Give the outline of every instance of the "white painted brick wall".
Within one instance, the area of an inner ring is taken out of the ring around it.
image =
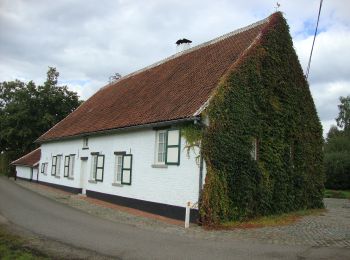
[[[22,166],[16,166],[17,176],[18,177],[28,179],[32,178],[31,177],[31,169],[30,167]]]
[[[189,159],[185,148],[185,141],[182,137],[181,144],[180,166],[169,165],[168,168],[151,168],[155,158],[155,149],[156,131],[148,129],[124,132],[121,132],[110,135],[89,137],[89,150],[82,150],[83,139],[78,139],[55,142],[44,143],[41,147],[41,163],[49,162],[48,167],[47,175],[39,174],[39,180],[43,181],[72,187],[81,188],[80,177],[81,157],[88,157],[87,166],[86,189],[89,190],[143,200],[185,207],[187,201],[197,202],[198,198],[199,172],[199,165],[196,164],[195,155],[191,152]],[[115,151],[124,151],[133,155],[132,176],[132,182],[131,186],[125,185],[118,187],[112,186],[114,175]],[[91,167],[91,152],[98,152],[105,155],[104,176],[104,180],[95,184],[87,182],[90,177]],[[75,154],[76,158],[74,170],[74,180],[63,177],[64,161],[64,155]],[[60,178],[51,176],[52,155],[62,154]]]

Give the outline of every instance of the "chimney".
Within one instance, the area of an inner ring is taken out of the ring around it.
[[[190,48],[191,46],[192,41],[184,38],[182,39],[178,39],[180,40],[176,41],[177,48],[177,52],[181,52],[186,50]]]

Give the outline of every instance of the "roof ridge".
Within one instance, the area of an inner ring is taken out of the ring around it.
[[[192,52],[204,47],[206,47],[235,35],[256,27],[269,21],[270,17],[271,16],[268,17],[247,26],[242,27],[213,39],[192,47],[188,49],[174,54],[159,61],[140,69],[130,73],[120,78],[118,81],[109,83],[106,85],[100,88],[96,93],[110,86],[112,86],[126,79],[136,75],[140,73],[156,67],[167,62],[168,61],[172,60],[181,56]]]

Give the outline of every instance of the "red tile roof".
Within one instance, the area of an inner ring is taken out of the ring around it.
[[[32,167],[37,165],[36,164],[40,161],[41,155],[41,150],[40,148],[36,148],[38,149],[34,150],[20,158],[10,163],[13,165],[19,165],[28,166]]]
[[[73,112],[40,137],[37,141],[40,142],[67,137],[77,136],[102,131],[180,119],[193,118],[198,110],[206,103],[217,86],[220,79],[227,71],[251,45],[259,36],[261,32],[268,25],[270,18],[261,21],[185,51],[174,55],[158,63],[124,77],[117,81],[102,88]]]

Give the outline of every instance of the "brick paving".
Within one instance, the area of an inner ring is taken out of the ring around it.
[[[183,222],[171,219],[129,208],[120,206],[79,195],[75,195],[47,186],[19,180],[18,184],[45,196],[78,209],[82,210],[96,216],[117,222],[131,225],[146,229],[156,230],[160,232],[170,232],[188,236],[219,240],[225,240],[236,239],[250,241],[262,241],[269,244],[292,245],[324,246],[329,247],[350,248],[350,200],[342,199],[333,199],[329,198],[325,199],[325,203],[327,211],[318,215],[312,215],[304,217],[294,223],[288,225],[271,227],[242,229],[211,231],[206,230],[196,225],[191,225],[189,229],[183,229]]]

